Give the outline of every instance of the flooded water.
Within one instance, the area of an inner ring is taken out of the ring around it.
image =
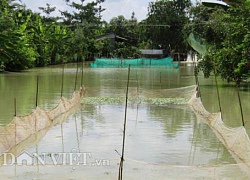
[[[117,179],[118,175],[120,156],[122,149],[122,141],[128,68],[92,69],[84,67],[83,72],[79,69],[76,82],[76,64],[69,64],[64,67],[63,96],[70,97],[74,90],[80,87],[81,81],[87,90],[86,97],[125,98],[123,103],[86,103],[82,102],[82,106],[60,123],[41,133],[31,140],[27,140],[17,154],[24,150],[30,154],[34,153],[43,154],[47,165],[23,166],[8,165],[0,167],[0,172],[7,179],[107,179]],[[125,148],[124,179],[188,179],[199,178],[206,179],[206,173],[214,177],[213,166],[226,167],[236,163],[232,156],[217,138],[208,125],[198,121],[195,114],[187,105],[134,103],[128,105]],[[14,113],[14,97],[17,102],[16,110],[18,116],[27,114],[34,110],[36,103],[37,74],[39,77],[38,106],[47,109],[51,109],[57,105],[61,96],[62,78],[62,66],[53,66],[45,68],[39,68],[20,73],[14,73],[0,74],[0,125],[5,126],[12,120]],[[134,91],[140,92],[145,91],[153,95],[164,89],[175,88],[194,85],[193,66],[180,66],[180,69],[158,68],[131,68],[129,91],[129,97],[134,95]],[[229,85],[219,79],[219,89],[222,107],[222,114],[225,124],[231,127],[242,126],[242,121],[236,91],[233,84]],[[203,104],[210,112],[219,112],[217,93],[214,78],[205,79],[200,75],[199,80]],[[79,153],[85,157],[83,165],[77,164],[78,160],[76,158],[73,164],[55,165],[55,161],[51,158],[51,154],[68,154]],[[248,121],[250,113],[248,110],[250,95],[248,85],[244,85],[240,90],[246,127],[249,135],[250,125]],[[229,168],[224,168],[221,173],[230,178],[238,176],[239,172],[232,175]],[[208,168],[207,173],[203,168],[196,172],[202,174],[187,176],[200,166]]]

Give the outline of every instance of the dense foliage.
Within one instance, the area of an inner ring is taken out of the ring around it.
[[[207,53],[201,57],[199,68],[204,72],[205,77],[209,77],[212,72],[217,72],[222,78],[239,83],[250,76],[249,70],[250,66],[249,58],[250,54],[250,2],[246,0],[227,0],[226,2],[231,5],[227,8],[220,6],[206,6],[199,4],[195,6],[191,6],[191,1],[187,0],[160,0],[149,3],[147,18],[138,23],[134,12],[129,20],[122,16],[114,17],[108,22],[103,21],[101,15],[104,10],[100,5],[106,0],[94,0],[90,3],[86,3],[82,0],[78,3],[73,1],[65,0],[65,3],[74,10],[70,12],[66,11],[61,12],[62,17],[52,17],[51,13],[56,10],[56,7],[51,7],[49,3],[44,7],[39,8],[45,16],[25,8],[19,1],[11,0],[2,0],[0,3],[0,71],[18,71],[32,67],[86,60],[94,60],[95,57],[106,57],[135,58],[141,55],[138,49],[163,49],[170,53],[186,53],[191,49],[186,40],[191,32],[201,39],[202,43],[207,45]],[[115,41],[108,39],[97,40],[98,36],[111,33],[115,35]]]
[[[132,14],[130,19],[127,19],[122,16],[112,18],[110,22],[103,21],[101,15],[104,10],[100,5],[106,0],[94,0],[90,3],[86,3],[82,0],[78,3],[73,1],[65,0],[66,5],[70,6],[73,10],[72,12],[64,11],[61,12],[62,17],[51,17],[51,13],[56,10],[56,7],[51,7],[49,3],[44,6],[39,8],[45,16],[25,8],[19,1],[11,0],[2,0],[0,3],[0,70],[18,71],[32,67],[69,62],[73,62],[85,60],[94,60],[96,56],[109,57],[132,58],[140,56],[139,48],[158,48],[176,51],[177,52],[185,52],[187,47],[182,33],[183,27],[189,20],[187,16],[188,9],[191,5],[189,0],[176,0],[172,1],[162,0],[155,2],[149,3],[148,17],[141,22],[138,22],[134,13]],[[116,37],[114,43],[108,39],[96,40],[96,37],[107,33],[114,33]]]
[[[250,60],[249,62],[250,54],[250,20],[249,16],[250,10],[250,1],[232,1],[228,3],[232,5],[228,8],[223,8],[215,6],[213,7],[206,7],[202,5],[196,7],[192,9],[193,20],[191,26],[186,26],[187,32],[193,31],[201,37],[202,37],[207,46],[207,52],[205,56],[201,57],[201,61],[199,64],[200,69],[204,72],[205,77],[209,77],[214,71],[229,82],[235,82],[238,84],[243,80],[248,78],[250,75]]]
[[[186,52],[187,49],[182,31],[184,25],[189,22],[187,15],[188,10],[192,3],[188,0],[175,0],[171,1],[165,0],[160,1],[152,2],[149,5],[148,18],[140,24],[145,26],[144,31],[143,37],[142,35],[144,41],[150,43],[149,46],[151,48],[165,49],[170,51],[179,52]]]
[[[104,0],[97,0],[85,5],[81,4],[67,2],[67,4],[77,11],[71,13],[65,12],[61,12],[64,18],[50,17],[51,12],[55,11],[56,7],[51,7],[48,3],[47,6],[38,8],[43,11],[47,16],[43,16],[39,13],[35,13],[15,1],[2,0],[0,3],[0,70],[14,71],[18,71],[36,66],[44,66],[50,64],[56,64],[66,62],[72,62],[79,61],[86,58],[94,57],[94,54],[97,50],[95,44],[95,37],[98,33],[99,27],[101,24],[101,18],[100,14],[103,9],[98,6]]]

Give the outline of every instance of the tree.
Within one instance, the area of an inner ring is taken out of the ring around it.
[[[192,3],[188,0],[175,0],[171,1],[165,0],[160,0],[155,2],[150,2],[148,10],[148,16],[146,20],[141,23],[141,26],[145,28],[142,41],[149,41],[152,48],[169,49],[170,48],[177,52],[185,52],[186,46],[184,38],[182,32],[184,26],[189,20],[187,16],[188,10]]]
[[[214,70],[224,79],[225,79],[229,82],[235,82],[238,86],[242,80],[248,78],[250,74],[250,64],[249,60],[250,56],[250,20],[249,16],[250,10],[250,4],[248,1],[244,2],[242,0],[243,5],[232,6],[226,11],[222,9],[218,8],[213,8],[213,9],[200,6],[196,8],[206,10],[207,13],[200,13],[201,16],[194,16],[193,25],[192,29],[205,39],[207,46],[207,54],[203,56],[199,64],[199,68],[204,72],[205,77],[209,77]],[[198,25],[198,19],[203,27]]]
[[[46,6],[48,7],[39,7],[40,11],[41,10],[49,17],[50,14],[56,10],[56,7],[51,7],[50,4],[46,3]]]
[[[63,62],[64,56],[66,55],[65,51],[67,48],[67,46],[74,46],[68,42],[70,41],[68,41],[71,36],[71,33],[64,27],[62,27],[58,25],[53,25],[55,26],[52,26],[48,40],[49,44],[50,54],[50,64],[54,64],[53,65],[57,63],[57,59],[56,58],[57,56],[60,57],[60,62]]]
[[[131,19],[127,19],[123,16],[121,15],[117,17],[112,18],[107,26],[106,31],[106,33],[113,33],[117,36],[116,37],[114,45],[114,48],[112,52],[113,56],[121,58],[135,58],[139,56],[138,41],[138,23],[134,13],[132,13]]]
[[[94,56],[97,52],[96,46],[95,43],[96,43],[95,38],[97,34],[95,33],[101,28],[102,24],[101,17],[101,13],[105,10],[99,5],[105,1],[106,0],[97,0],[86,4],[85,6],[83,3],[85,1],[81,1],[81,3],[72,2],[72,3],[67,2],[69,6],[77,10],[72,13],[66,12],[68,11],[62,12],[60,13],[65,17],[64,24],[71,26],[71,30],[76,33],[72,38],[72,42],[78,41],[81,44],[77,44],[78,48],[80,47],[85,49],[78,49],[79,51],[72,51],[73,54],[78,53],[78,55],[77,56],[82,58],[87,56],[89,60],[93,60]],[[81,41],[76,40],[75,38],[77,37],[81,37]],[[83,57],[82,51],[83,53],[84,51],[84,55]]]
[[[0,25],[1,23],[0,32],[0,40],[1,38],[0,47],[0,61],[1,69],[11,71],[18,71],[31,67],[35,64],[33,63],[37,56],[35,49],[29,44],[29,37],[26,30],[27,28],[27,24],[29,23],[31,15],[25,10],[23,6],[4,0],[0,4],[1,11],[0,14]]]

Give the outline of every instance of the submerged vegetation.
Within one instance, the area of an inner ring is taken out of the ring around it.
[[[187,39],[191,33],[200,38],[203,44],[206,44],[207,53],[200,58],[199,68],[204,72],[205,77],[209,77],[211,73],[215,72],[228,81],[239,82],[249,77],[250,61],[249,63],[250,49],[250,20],[249,16],[250,8],[250,2],[246,0],[237,1],[233,0],[226,2],[230,5],[227,8],[219,6],[205,6],[201,4],[192,5],[190,0],[161,0],[149,3],[147,18],[138,23],[135,13],[132,13],[131,18],[127,19],[123,16],[113,17],[108,23],[102,19],[102,12],[106,10],[100,5],[106,0],[96,0],[86,4],[84,0],[79,3],[68,0],[64,2],[74,10],[71,12],[65,11],[61,11],[61,17],[54,17],[50,14],[57,9],[48,4],[44,7],[39,8],[43,13],[36,13],[27,8],[18,1],[12,0],[2,0],[0,3],[0,71],[18,71],[33,67],[51,65],[70,62],[79,62],[85,60],[93,60],[97,57],[136,58],[141,55],[139,49],[164,49],[167,55],[173,55],[177,53],[185,54],[192,49],[188,44]],[[115,40],[104,38],[97,40],[97,37],[112,33],[116,36]]]
[[[160,105],[171,105],[175,104],[176,105],[180,105],[187,104],[187,103],[189,99],[187,98],[144,98],[136,97],[132,98],[133,97],[129,98],[128,99],[129,104],[133,105],[140,104]],[[87,104],[107,105],[111,105],[115,104],[120,105],[124,104],[124,97],[85,97],[82,99],[82,103]]]

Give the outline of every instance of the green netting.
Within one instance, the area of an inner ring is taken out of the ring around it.
[[[191,32],[187,40],[191,47],[200,54],[203,55],[206,53],[206,46],[201,44],[200,38],[196,35],[192,33]]]
[[[178,62],[173,62],[173,58],[167,57],[169,58],[155,59],[140,58],[134,59],[120,59],[114,58],[110,59],[106,58],[101,58],[95,59],[95,63],[91,63],[91,67],[94,68],[100,68],[105,67],[103,68],[114,67],[127,67],[130,65],[131,67],[146,66],[161,66],[172,67],[176,67],[176,69],[179,65]]]

